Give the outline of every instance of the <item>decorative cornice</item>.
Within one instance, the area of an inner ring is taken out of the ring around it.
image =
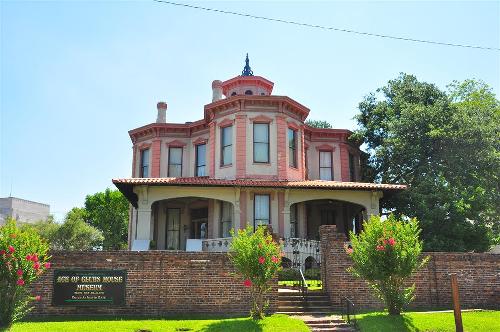
[[[326,144],[323,144],[319,146],[316,146],[316,150],[321,151],[332,151],[332,152],[336,150],[336,148],[330,145]]]
[[[198,138],[194,141],[193,142],[192,144],[195,145],[207,144],[208,140],[209,139],[205,138],[200,137]]]
[[[186,145],[186,143],[182,141],[178,140],[172,140],[174,141],[166,142],[166,145],[169,147],[185,147]]]
[[[226,127],[231,126],[234,124],[234,120],[228,119],[227,118],[222,121],[218,123],[218,126],[222,128],[222,127]]]
[[[266,116],[261,114],[255,117],[250,118],[248,119],[252,122],[263,123],[271,123],[273,122],[273,118]]]
[[[143,150],[147,149],[151,147],[151,143],[144,143],[139,146],[139,150]]]

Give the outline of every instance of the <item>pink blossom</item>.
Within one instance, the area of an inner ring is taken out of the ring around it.
[[[32,256],[32,261],[34,262],[38,262],[38,256],[39,255],[35,254],[33,255]]]
[[[16,250],[15,249],[13,246],[9,245],[8,249],[10,253],[12,253]]]
[[[390,238],[388,241],[388,243],[392,246],[394,246],[396,242],[394,238]]]
[[[261,256],[260,258],[259,256],[258,262],[259,260],[259,264],[264,264],[265,262],[265,258]]]
[[[251,287],[252,285],[252,283],[250,279],[246,279],[244,282],[244,286],[247,287]]]
[[[22,269],[18,269],[17,271],[17,275],[20,276],[24,275],[23,274],[23,270]]]
[[[34,299],[36,300],[34,301],[41,301],[41,297],[42,296],[38,295],[37,296],[36,295]]]
[[[347,251],[348,254],[352,254],[353,253],[353,249],[352,248],[348,248]]]
[[[0,255],[3,255],[7,252],[5,250],[0,250]]]
[[[274,256],[273,255],[271,259],[273,263],[278,263],[279,262],[279,258]]]
[[[17,281],[17,285],[22,286],[25,284],[24,280],[22,279],[18,279]]]
[[[40,263],[39,262],[35,262],[33,266],[34,269],[38,270],[40,267]]]
[[[385,249],[386,248],[382,245],[378,245],[376,248],[377,251],[384,251]]]
[[[28,254],[27,256],[26,254],[26,260],[31,261],[32,259],[32,255]]]
[[[45,268],[48,269],[51,267],[51,263],[50,262],[46,262],[44,265]]]

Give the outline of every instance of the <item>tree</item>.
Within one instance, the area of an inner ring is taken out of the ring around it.
[[[19,229],[16,225],[15,220],[9,218],[4,226],[0,226],[0,328],[11,326],[13,322],[19,320],[31,309],[30,304],[33,300],[40,300],[40,296],[31,296],[30,292],[29,285],[41,275],[44,271],[50,267],[48,252],[49,246],[32,228],[23,228]]]
[[[350,237],[353,248],[347,251],[353,260],[353,267],[349,269],[355,276],[366,280],[374,291],[376,296],[383,300],[390,315],[399,315],[404,307],[414,299],[415,284],[406,288],[408,278],[429,260],[421,257],[422,243],[419,239],[420,230],[416,218],[407,221],[397,220],[394,215],[390,215],[387,220],[381,221],[380,216],[371,216],[369,220],[363,224],[363,231],[358,235],[351,232]]]
[[[332,125],[328,122],[324,120],[308,120],[304,123],[307,125],[311,127],[323,129],[328,129],[332,128]]]
[[[247,228],[238,231],[231,244],[229,256],[237,271],[244,278],[244,285],[250,288],[252,296],[252,303],[251,316],[255,319],[263,319],[265,311],[268,306],[268,301],[265,300],[265,294],[271,289],[270,282],[281,268],[281,248],[279,244],[273,241],[272,235],[266,232],[263,227],[258,227],[254,233],[252,226],[247,226]]]
[[[489,88],[483,82],[469,81],[451,84],[449,94],[438,89],[435,85],[418,81],[413,75],[401,74],[398,78],[389,81],[387,85],[377,90],[380,99],[373,93],[367,96],[359,105],[360,112],[356,117],[359,126],[352,138],[364,140],[370,155],[368,163],[377,182],[409,184],[409,188],[402,193],[383,199],[380,204],[384,210],[397,214],[417,217],[421,224],[425,249],[432,251],[484,251],[488,249],[498,228],[499,212],[499,185],[500,163],[498,134],[500,130],[499,102]]]
[[[56,250],[65,250],[69,251],[80,250],[90,250],[102,246],[103,237],[102,232],[85,222],[86,211],[81,208],[74,208],[69,212],[68,212],[63,223],[61,225],[50,220],[38,222],[32,225],[26,224],[22,227],[29,227],[34,228],[41,237],[47,240],[50,244],[51,249]]]
[[[108,188],[103,192],[99,192],[85,197],[86,222],[91,225],[102,231],[104,237],[103,244],[103,249],[108,250],[117,250],[125,248],[127,244],[128,220],[129,204],[125,197],[117,190],[111,190]]]

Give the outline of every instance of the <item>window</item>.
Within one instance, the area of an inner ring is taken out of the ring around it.
[[[354,181],[356,180],[355,175],[355,159],[353,154],[349,153],[349,165],[350,181]]]
[[[269,163],[269,124],[265,123],[254,123],[253,128],[253,157],[255,163]]]
[[[293,204],[290,208],[290,237],[292,238],[297,237],[297,204]]]
[[[288,128],[288,135],[289,155],[289,166],[292,167],[297,168],[297,131],[290,128]]]
[[[270,222],[270,196],[267,194],[256,194],[254,197],[254,228],[261,225],[268,225]]]
[[[204,176],[206,175],[205,171],[206,161],[206,144],[198,144],[200,145],[196,145],[196,155],[195,157],[196,161],[195,176]]]
[[[333,176],[331,175],[333,174],[332,169],[332,152],[330,151],[320,151],[320,179],[323,180],[332,180]]]
[[[176,208],[168,208],[167,211],[167,221],[166,244],[166,250],[180,250],[180,209]]]
[[[238,94],[236,92],[232,92],[231,95],[231,96],[235,96]]]
[[[232,204],[228,202],[223,201],[221,204],[221,225],[220,229],[221,237],[229,237],[231,236],[230,231],[232,227],[232,219],[233,213],[232,208]]]
[[[253,95],[253,92],[250,90],[246,90],[245,93],[245,95]]]
[[[183,152],[181,147],[170,147],[169,149],[168,164],[168,177],[181,177],[182,175],[182,156]]]
[[[232,126],[227,126],[229,127],[225,127],[221,128],[221,166],[229,165],[232,164]]]
[[[148,178],[149,176],[149,149],[145,149],[141,151],[140,173],[140,177],[143,178]]]

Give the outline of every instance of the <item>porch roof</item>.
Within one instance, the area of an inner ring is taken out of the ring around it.
[[[270,188],[293,189],[315,189],[338,190],[379,190],[385,192],[393,192],[405,190],[408,186],[400,184],[384,184],[374,183],[352,182],[329,181],[319,180],[292,181],[282,180],[283,181],[274,180],[234,179],[236,180],[217,179],[206,177],[193,177],[171,178],[131,178],[113,179],[112,181],[119,190],[124,194],[134,207],[137,207],[137,196],[133,191],[133,187],[137,185],[166,186],[189,186],[212,187],[247,187]]]

